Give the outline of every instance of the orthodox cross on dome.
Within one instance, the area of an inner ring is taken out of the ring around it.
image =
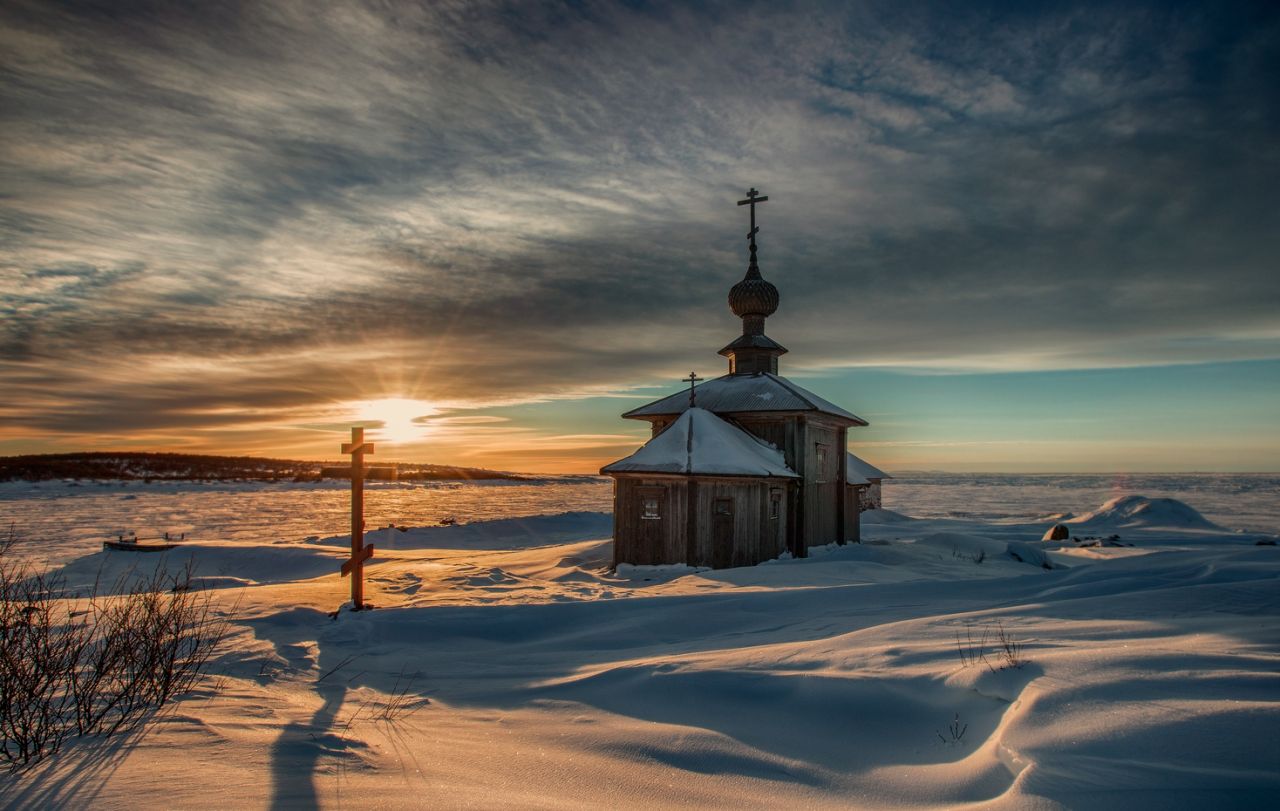
[[[760,196],[758,190],[753,187],[749,191],[745,200],[738,201],[737,206],[750,205],[750,217],[751,227],[747,237],[751,242],[752,248],[755,248],[755,235],[759,229],[756,225],[755,216],[755,207],[757,203],[762,203],[768,200],[768,196]]]
[[[703,378],[697,377],[695,372],[691,371],[688,377],[681,380],[684,382],[689,382],[690,386],[689,408],[695,407],[695,401],[696,397],[695,388],[697,382],[702,382]]]
[[[746,199],[737,202],[738,206],[751,205],[751,227],[747,236],[749,240],[749,258],[746,275],[729,290],[728,303],[731,311],[743,320],[743,335],[720,351],[730,361],[730,375],[766,373],[777,374],[777,356],[787,351],[764,334],[765,319],[776,311],[779,303],[779,295],[775,286],[764,279],[759,268],[756,235],[760,229],[756,226],[755,205],[770,200],[753,187],[748,191]]]

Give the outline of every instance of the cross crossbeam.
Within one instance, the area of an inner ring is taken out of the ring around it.
[[[358,558],[354,557],[344,562],[341,567],[341,575],[345,577],[350,574],[357,566],[361,566],[363,562],[372,558],[374,549],[373,543],[363,547]]]
[[[750,214],[751,228],[746,237],[754,244],[754,238],[759,229],[756,225],[755,213],[755,205],[769,200],[768,196],[761,196],[758,191],[753,186],[747,194],[747,199],[741,200],[737,202],[737,206],[750,205]]]

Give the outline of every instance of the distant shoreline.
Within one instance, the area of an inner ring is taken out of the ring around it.
[[[304,482],[343,478],[347,464],[341,461],[314,461],[279,459],[263,457],[205,455],[155,452],[82,452],[75,453],[27,455],[0,457],[0,481],[45,481],[65,479],[140,481],[250,480],[259,481],[293,481]],[[371,479],[413,481],[464,480],[529,480],[528,476],[486,469],[416,463],[387,462],[370,464]]]

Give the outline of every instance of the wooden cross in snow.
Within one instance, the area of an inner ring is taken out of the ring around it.
[[[695,400],[696,396],[695,391],[696,382],[702,382],[703,378],[698,378],[692,370],[687,378],[682,379],[683,382],[690,382],[690,396],[689,405],[691,408],[695,406]]]
[[[750,205],[750,211],[751,229],[746,237],[754,244],[754,237],[759,229],[756,225],[755,218],[755,207],[757,203],[762,203],[768,200],[768,196],[759,196],[759,191],[752,187],[747,194],[747,199],[738,201],[737,206]]]
[[[341,577],[352,576],[351,595],[354,610],[360,610],[365,607],[363,596],[363,563],[373,556],[374,548],[373,544],[365,546],[363,542],[364,526],[364,454],[374,454],[374,443],[364,441],[364,428],[352,427],[351,432],[351,442],[342,444],[340,452],[351,455],[351,537],[352,551],[351,558],[341,565]]]

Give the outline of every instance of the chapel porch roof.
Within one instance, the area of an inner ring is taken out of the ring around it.
[[[687,408],[676,421],[631,455],[603,467],[600,473],[669,473],[691,475],[719,475],[767,478],[799,478],[787,465],[781,452],[768,443],[721,419],[711,412],[699,407]]]

